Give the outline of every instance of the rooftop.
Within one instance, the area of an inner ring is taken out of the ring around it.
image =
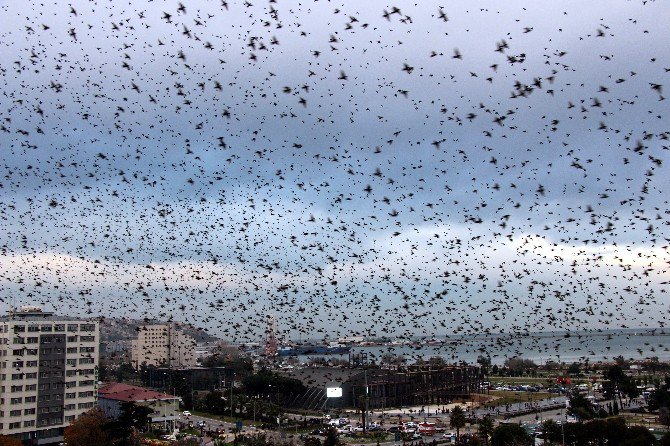
[[[121,383],[113,383],[105,385],[98,390],[99,398],[104,398],[117,401],[128,402],[154,401],[159,400],[168,400],[179,399],[179,397],[154,391],[149,389],[144,388]]]
[[[0,316],[0,322],[10,322],[14,321],[18,322],[35,321],[58,322],[66,322],[70,321],[77,322],[98,322],[97,318],[86,319],[70,316],[60,315],[56,315],[52,313],[40,312],[16,312]]]

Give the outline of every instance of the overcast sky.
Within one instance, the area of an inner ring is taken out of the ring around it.
[[[670,71],[669,3],[632,1],[552,2],[316,2],[218,1],[162,1],[0,2],[0,146],[3,152],[0,182],[1,305],[37,303],[61,313],[186,320],[231,340],[260,339],[266,314],[276,314],[281,331],[303,338],[362,333],[378,335],[431,335],[664,326],[668,312],[668,101],[665,97]]]

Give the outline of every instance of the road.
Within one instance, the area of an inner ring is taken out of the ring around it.
[[[491,409],[480,408],[467,410],[466,415],[480,418],[488,414],[493,416],[496,420],[524,424],[537,424],[550,419],[557,421],[565,420],[567,415],[566,406],[567,396],[556,396],[548,399],[527,403],[516,403],[508,406]],[[203,432],[223,430],[231,436],[236,424],[212,418],[195,415],[186,418],[180,416],[180,421],[185,422],[192,421],[195,428],[200,421],[205,422]],[[415,411],[411,413],[390,415],[386,413],[384,418],[385,424],[395,424],[396,418],[399,415],[406,421],[410,415],[417,419],[427,418],[431,420],[439,420],[446,425],[449,426],[449,415],[441,413]],[[264,432],[269,435],[276,436],[282,435],[292,438],[295,434],[289,430],[282,433],[273,430],[267,431],[251,426],[243,426],[242,433],[259,433]],[[441,441],[442,433],[430,437],[423,437],[424,443],[430,443],[433,439]],[[641,401],[633,401],[625,408],[627,409],[639,407],[645,403]],[[403,443],[390,441],[380,443],[381,446],[396,446]],[[598,403],[605,408],[610,401],[603,401]],[[380,418],[382,414],[378,412],[373,414],[373,417]],[[469,425],[461,432],[465,433],[469,431]],[[205,439],[202,445],[207,445],[209,439]],[[355,418],[349,418],[354,422]]]

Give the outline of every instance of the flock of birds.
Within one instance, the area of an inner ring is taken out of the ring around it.
[[[265,334],[265,315],[274,313],[285,338],[319,339],[353,335],[398,337],[485,336],[496,340],[481,353],[495,355],[496,347],[524,352],[509,341],[540,331],[576,332],[639,327],[663,330],[668,319],[668,177],[665,161],[670,133],[664,85],[670,73],[668,30],[657,20],[669,11],[665,2],[628,1],[614,7],[570,10],[515,1],[499,11],[462,2],[447,6],[432,2],[385,4],[349,1],[215,0],[112,2],[0,2],[0,146],[3,154],[0,179],[1,305],[39,304],[64,314],[141,319],[174,319],[193,324],[232,342],[258,341]],[[551,356],[562,345],[537,338],[532,347]],[[668,357],[662,341],[639,354]],[[589,343],[587,338],[574,349],[590,357]]]

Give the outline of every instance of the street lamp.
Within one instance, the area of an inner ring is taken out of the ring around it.
[[[562,418],[561,422],[562,440],[562,446],[565,446],[565,440],[564,425],[567,419],[568,418],[564,417],[564,408],[562,408],[561,411],[561,418]]]

